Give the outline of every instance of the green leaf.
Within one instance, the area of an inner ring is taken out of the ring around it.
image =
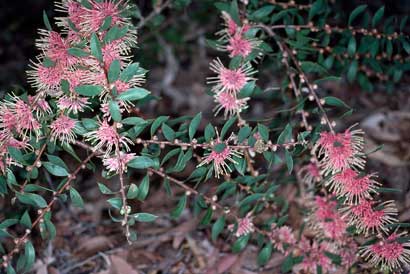
[[[258,200],[264,196],[264,194],[260,193],[256,193],[252,194],[243,199],[239,204],[239,207],[241,207]]]
[[[292,128],[290,124],[287,124],[285,128],[279,136],[277,140],[278,145],[279,144],[283,144],[290,141],[292,138]]]
[[[129,117],[122,120],[122,122],[123,124],[128,125],[139,125],[147,123],[145,120],[139,117]]]
[[[212,217],[213,211],[211,207],[208,207],[208,208],[205,214],[201,220],[200,223],[200,225],[208,225],[210,222]]]
[[[118,104],[116,101],[110,101],[109,104],[109,111],[113,120],[117,122],[120,122],[122,119],[122,117],[119,105]]]
[[[238,136],[238,142],[241,143],[246,139],[248,138],[251,133],[251,129],[250,127],[246,125],[247,126],[242,127],[239,131]]]
[[[242,251],[246,246],[250,238],[251,234],[247,234],[247,235],[242,236],[238,238],[235,242],[232,247],[232,252],[234,253],[238,253]]]
[[[152,214],[146,213],[137,213],[132,215],[135,220],[139,222],[152,222],[156,220],[159,217]]]
[[[326,74],[328,73],[326,69],[327,68],[325,68],[317,63],[309,61],[303,61],[302,63],[301,61],[301,66],[302,70],[306,73],[311,73]]]
[[[267,5],[258,9],[252,13],[251,13],[250,17],[255,18],[253,19],[259,20],[263,19],[267,16],[274,10],[274,6],[272,5]]]
[[[288,170],[289,174],[291,174],[294,165],[293,160],[291,153],[287,150],[285,150],[285,157],[286,163]]]
[[[262,124],[258,124],[258,132],[263,140],[263,141],[267,142],[269,139],[269,130],[266,126]]]
[[[48,172],[55,176],[64,177],[68,176],[69,174],[65,168],[50,162],[43,162],[43,166],[45,167]]]
[[[122,207],[122,202],[121,198],[115,197],[116,198],[111,198],[106,201],[113,207],[120,210]]]
[[[355,79],[357,74],[358,68],[358,61],[356,60],[354,60],[350,65],[347,72],[347,78],[350,83],[354,82]]]
[[[384,14],[385,7],[384,6],[380,8],[379,8],[373,17],[372,22],[372,27],[375,28],[376,26],[380,21]]]
[[[47,11],[43,11],[43,20],[44,24],[46,27],[48,31],[52,31],[52,28],[46,12]]]
[[[98,37],[94,32],[91,36],[90,46],[91,50],[91,54],[99,61],[102,62],[103,60],[102,50],[101,47],[101,43]]]
[[[107,44],[111,42],[122,38],[126,35],[128,31],[128,27],[127,26],[121,27],[121,28],[117,26],[113,26],[106,34],[104,38],[104,43]]]
[[[27,241],[25,245],[24,251],[25,263],[24,267],[25,271],[25,272],[30,270],[32,267],[34,263],[35,259],[35,251],[33,245],[30,241]]]
[[[156,118],[154,122],[152,123],[150,131],[151,136],[153,136],[157,130],[161,125],[162,123],[166,122],[169,118],[169,116],[158,116],[160,117]]]
[[[143,179],[139,187],[139,191],[137,199],[141,201],[144,201],[146,198],[149,192],[150,184],[148,173]]]
[[[136,87],[137,88],[133,88],[129,89],[124,92],[120,93],[118,97],[116,97],[120,100],[130,101],[139,100],[144,98],[151,93],[147,90],[142,88]]]
[[[257,260],[258,264],[258,265],[262,266],[266,264],[269,260],[271,258],[272,252],[272,245],[271,243],[267,243],[263,249],[259,252]]]
[[[235,115],[234,117],[230,118],[225,124],[222,129],[220,135],[220,139],[223,140],[226,134],[231,127],[235,122],[237,118]]]
[[[348,20],[348,25],[350,26],[356,17],[362,13],[367,7],[366,3],[365,5],[361,5],[354,9],[351,13]]]
[[[17,198],[21,203],[31,205],[35,207],[42,208],[43,208],[47,207],[47,203],[44,198],[37,194],[33,193],[16,193]]]
[[[352,36],[349,41],[347,50],[349,55],[352,56],[355,54],[356,50],[356,40],[354,36]]]
[[[84,207],[84,203],[82,198],[78,191],[72,187],[71,186],[69,191],[70,193],[70,198],[74,206],[82,208]]]
[[[172,211],[170,215],[172,219],[177,219],[182,213],[186,206],[187,200],[187,196],[184,194],[180,199],[178,203],[176,208]]]
[[[83,86],[79,86],[75,87],[75,91],[79,94],[81,95],[90,97],[98,95],[103,91],[103,87],[99,86],[91,85],[81,85]]]
[[[30,229],[32,228],[32,222],[29,214],[27,210],[26,210],[22,216],[20,220],[20,224],[22,224],[25,228]]]
[[[223,230],[225,225],[225,216],[223,215],[221,215],[213,225],[212,228],[211,233],[212,237],[211,235],[213,241],[217,241],[216,240],[219,235]]]
[[[135,75],[140,74],[144,74],[145,72],[146,71],[141,68],[140,69],[139,63],[133,63],[129,65],[121,72],[120,79],[123,82],[127,82],[131,80]]]
[[[104,19],[103,23],[99,29],[100,32],[106,31],[111,25],[112,21],[112,16],[108,16]]]
[[[191,120],[189,127],[189,137],[191,141],[193,139],[201,121],[202,117],[202,112],[197,113],[199,114],[194,115],[196,116]]]
[[[303,260],[303,256],[295,257],[292,256],[292,254],[289,254],[285,259],[282,264],[281,269],[282,273],[286,273],[292,270],[293,266],[302,262]]]
[[[127,194],[127,198],[130,199],[134,199],[138,197],[139,191],[138,186],[132,183],[129,188]]]
[[[85,57],[89,56],[89,53],[85,52],[85,51],[79,48],[69,48],[68,51],[69,54],[73,56],[80,57]]]
[[[164,136],[167,140],[171,142],[174,141],[175,137],[175,131],[165,123],[163,123],[162,126],[162,132]]]
[[[242,24],[241,23],[240,19],[239,12],[238,4],[236,0],[232,0],[230,7],[229,13],[231,17],[235,22],[238,25]]]
[[[350,108],[346,103],[339,99],[335,97],[329,96],[328,97],[324,97],[325,103],[327,105],[339,107]]]
[[[213,139],[215,135],[215,131],[212,125],[210,124],[208,124],[205,129],[205,134],[204,132],[205,137],[204,135],[206,141],[208,142],[212,140]]]
[[[127,163],[128,167],[134,168],[137,169],[144,169],[155,166],[155,162],[150,158],[145,156],[138,156],[134,158]]]
[[[103,194],[113,194],[113,192],[105,185],[101,183],[97,183],[100,191]]]
[[[113,83],[119,79],[121,69],[121,65],[119,60],[114,60],[110,65],[108,73],[108,79],[109,83]]]

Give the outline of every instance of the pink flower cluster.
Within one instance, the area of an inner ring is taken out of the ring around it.
[[[320,161],[319,166],[320,172],[325,178],[325,184],[333,194],[342,201],[343,207],[337,210],[337,201],[326,198],[316,197],[317,207],[312,216],[313,223],[318,226],[332,239],[336,239],[343,235],[347,226],[353,225],[358,233],[362,233],[366,236],[377,234],[381,239],[377,244],[361,247],[361,254],[373,264],[379,264],[390,269],[397,268],[410,261],[409,242],[399,242],[395,232],[391,233],[391,225],[397,222],[396,216],[398,212],[393,201],[381,202],[374,200],[374,194],[377,194],[380,184],[374,180],[374,175],[362,174],[365,163],[363,148],[364,140],[362,131],[349,129],[342,133],[323,132],[314,149]],[[327,226],[323,225],[323,221],[331,224]],[[382,234],[389,235],[386,239]]]
[[[221,36],[218,42],[224,45],[219,48],[229,52],[229,58],[241,57],[240,64],[229,68],[225,67],[219,59],[214,60],[210,65],[211,70],[218,75],[209,78],[208,83],[214,85],[212,89],[216,105],[214,109],[215,115],[223,110],[225,118],[238,114],[247,108],[248,97],[239,97],[239,92],[248,84],[256,79],[253,76],[256,72],[248,60],[252,52],[256,51],[260,42],[255,39],[247,37],[247,33],[252,27],[246,23],[241,26],[234,21],[227,13],[223,13],[223,17],[225,22],[225,28],[216,34]]]

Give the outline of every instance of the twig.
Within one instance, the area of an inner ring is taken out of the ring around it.
[[[149,15],[144,18],[138,23],[136,28],[139,29],[146,25],[149,21],[157,15],[159,14],[166,8],[170,5],[172,1],[170,0],[168,0],[161,5],[157,7],[154,7],[154,9]]]

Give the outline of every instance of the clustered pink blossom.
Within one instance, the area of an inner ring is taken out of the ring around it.
[[[277,227],[275,223],[271,225],[271,230],[269,236],[270,240],[275,248],[280,252],[286,254],[289,253],[285,250],[289,247],[291,247],[296,244],[296,240],[293,232],[291,228],[287,226],[285,226]]]
[[[255,228],[253,223],[251,214],[249,212],[244,218],[238,219],[237,224],[237,226],[235,234],[236,237],[240,237],[248,234],[254,232]],[[233,231],[234,227],[235,226],[231,225],[228,228]]]
[[[120,171],[120,167],[123,172],[127,172],[127,163],[133,159],[136,155],[133,153],[128,153],[120,152],[118,156],[115,155],[111,157],[107,158],[103,158],[103,164],[107,169],[109,172],[113,173],[117,173]]]
[[[52,122],[50,126],[51,130],[51,139],[54,140],[58,140],[62,142],[63,144],[66,143],[74,143],[76,135],[74,131],[77,121],[67,116],[63,115],[59,116],[54,122]]]

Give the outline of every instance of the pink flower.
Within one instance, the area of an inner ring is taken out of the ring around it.
[[[315,203],[315,210],[310,217],[310,222],[309,222],[313,229],[317,230],[321,234],[326,237],[335,240],[342,240],[346,232],[347,224],[342,218],[337,209],[337,202],[329,199],[316,196]]]
[[[294,236],[293,232],[291,228],[287,226],[278,227],[277,228],[275,223],[273,223],[271,229],[271,231],[269,237],[271,241],[274,246],[279,252],[287,254],[285,251],[286,248],[295,244],[296,244],[296,240]]]
[[[330,185],[330,190],[333,190],[334,193],[340,197],[346,198],[345,202],[350,204],[352,203],[356,204],[361,202],[364,199],[371,199],[371,193],[377,193],[377,185],[380,184],[373,180],[371,175],[361,176],[355,171],[349,168],[348,168],[333,176],[325,185]]]
[[[92,144],[95,145],[94,148],[96,150],[103,149],[101,148],[105,147],[105,154],[106,156],[111,153],[111,152],[114,147],[117,151],[122,146],[124,146],[128,152],[129,148],[128,144],[132,144],[131,140],[124,136],[120,136],[116,129],[112,126],[108,124],[107,120],[103,120],[103,122],[99,122],[99,126],[96,130],[89,132],[84,135],[87,141],[91,141]]]
[[[135,157],[135,153],[129,153],[129,154],[122,152],[120,152],[120,156],[116,156],[116,155],[109,158],[103,158],[103,164],[108,170],[110,172],[114,173],[118,173],[121,166],[122,171],[125,172],[127,171],[127,163]]]
[[[87,10],[87,12],[83,14],[84,22],[82,22],[82,28],[84,28],[90,32],[97,32],[103,24],[105,19],[109,16],[111,17],[111,26],[118,25],[123,25],[125,22],[120,13],[124,11],[122,7],[126,2],[122,0],[118,1],[108,0],[103,1],[91,1],[92,8]]]
[[[59,140],[62,143],[74,143],[76,135],[75,135],[74,131],[77,121],[68,117],[69,116],[62,115],[56,119],[50,126],[51,130],[51,139],[55,141],[55,140]]]
[[[15,96],[14,95],[10,101],[4,101],[4,107],[7,109],[5,114],[0,121],[2,122],[2,124],[10,130],[12,128],[22,137],[29,135],[34,131],[37,134],[40,129],[40,124],[35,118],[29,105],[22,100]]]
[[[52,67],[46,67],[42,64],[33,64],[31,70],[27,72],[28,76],[28,82],[35,88],[39,91],[44,91],[53,96],[58,95],[62,92],[59,89],[60,83],[64,76],[64,69],[60,66],[56,65]]]
[[[310,163],[305,166],[301,168],[299,172],[303,182],[304,182],[309,186],[313,186],[311,185],[315,182],[320,182],[320,181],[322,177],[321,177],[319,168],[316,163]]]
[[[301,249],[303,257],[303,261],[299,264],[293,267],[293,271],[296,273],[301,273],[301,271],[305,271],[307,273],[317,273],[319,266],[322,268],[323,273],[334,273],[334,267],[330,258],[324,254],[328,252],[333,251],[329,243],[325,242],[317,243],[319,242],[314,241],[313,244],[306,246],[306,242],[303,246],[303,249]]]
[[[241,56],[245,59],[252,51],[252,50],[256,48],[260,43],[258,40],[245,38],[241,33],[238,33],[231,37],[230,37],[228,41],[228,45],[226,46],[226,50],[230,53],[230,57]]]
[[[236,98],[236,94],[232,94],[228,92],[220,92],[222,93],[217,93],[215,96],[215,101],[217,105],[214,109],[215,115],[217,115],[223,108],[224,110],[224,117],[230,117],[236,114],[241,112],[248,107],[246,102],[251,98],[245,97],[247,98],[238,99]]]
[[[211,84],[217,84],[212,88],[215,93],[229,92],[230,93],[237,93],[250,81],[255,79],[251,77],[255,72],[249,63],[246,63],[237,69],[231,69],[225,68],[219,59],[212,61],[210,67],[212,71],[219,75],[215,77],[210,77],[208,83]]]
[[[71,96],[64,95],[58,100],[57,105],[59,109],[64,111],[66,110],[70,113],[76,114],[79,112],[83,112],[85,108],[89,105],[88,99],[85,97],[80,97],[80,96],[76,94],[72,94]]]
[[[206,153],[202,161],[198,166],[198,167],[212,163],[216,177],[219,178],[220,174],[221,176],[227,174],[232,171],[227,162],[236,163],[233,157],[241,157],[242,153],[231,148],[226,144],[218,141],[214,148],[211,152]]]
[[[238,220],[237,229],[235,235],[236,237],[240,237],[248,234],[254,232],[254,225],[252,221],[252,218],[250,213],[248,213],[245,217]]]
[[[384,238],[376,243],[369,245],[361,247],[360,253],[362,257],[369,261],[373,266],[380,265],[384,268],[386,268],[391,271],[394,269],[400,269],[402,265],[410,265],[410,241],[403,242],[399,242],[397,238],[402,237],[407,233],[404,232],[399,234],[395,233],[391,234],[388,238]]]
[[[377,202],[366,200],[362,200],[359,205],[354,205],[343,208],[341,211],[343,214],[343,219],[347,220],[349,225],[355,225],[360,232],[364,232],[366,236],[370,233],[374,233],[377,231],[382,231],[386,232],[390,229],[385,225],[393,223],[397,221],[396,217],[398,212],[393,201],[388,201],[380,204],[375,207],[373,205]]]
[[[41,117],[45,115],[46,114],[51,114],[52,112],[51,108],[47,101],[44,99],[38,97],[30,96],[27,98],[29,99],[29,103],[32,107],[35,112],[37,117]]]
[[[349,168],[363,168],[365,163],[361,152],[363,148],[363,130],[352,130],[349,128],[343,133],[334,134],[329,132],[321,132],[319,140],[315,146],[314,150],[320,147],[319,151],[319,155],[321,158],[320,165],[323,169],[323,173],[326,175],[330,173],[334,174],[342,170]]]

